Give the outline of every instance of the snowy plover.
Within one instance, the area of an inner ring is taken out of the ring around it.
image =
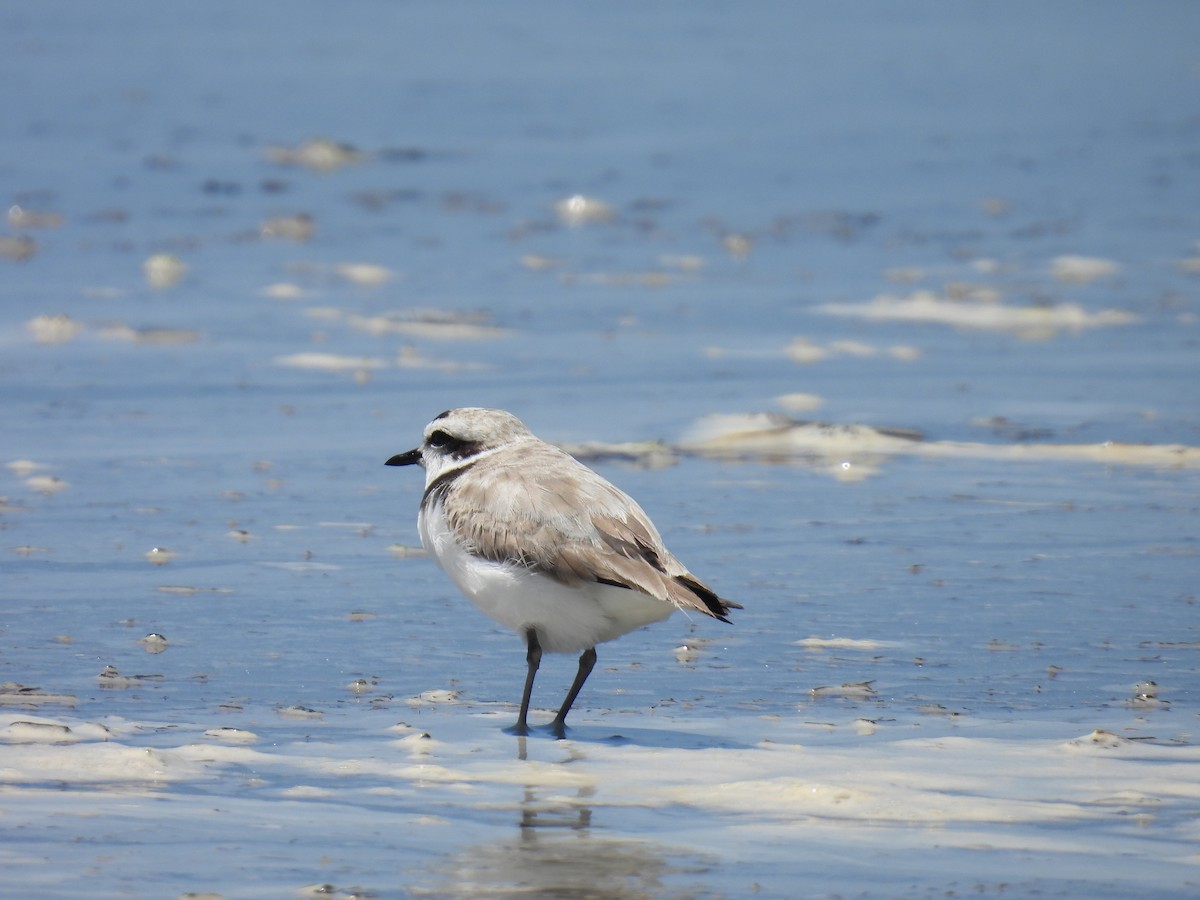
[[[426,470],[426,483],[417,521],[422,543],[455,584],[481,611],[524,636],[527,646],[527,674],[518,719],[510,731],[526,735],[531,690],[543,651],[580,654],[577,675],[550,728],[558,738],[565,734],[565,718],[596,661],[595,645],[668,617],[674,610],[697,611],[728,623],[727,613],[741,605],[722,598],[696,578],[667,550],[652,522],[633,499],[566,453],[538,439],[513,414],[497,409],[463,408],[442,412],[425,428],[422,446],[386,460],[392,466],[419,464]]]

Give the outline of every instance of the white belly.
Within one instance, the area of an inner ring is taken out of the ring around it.
[[[445,521],[440,504],[419,514],[418,525],[423,545],[460,590],[486,615],[523,635],[530,626],[536,629],[541,646],[547,652],[574,653],[613,639],[641,627],[667,618],[675,609],[672,604],[632,590],[594,583],[570,586],[517,565],[492,562],[470,555],[456,542]]]

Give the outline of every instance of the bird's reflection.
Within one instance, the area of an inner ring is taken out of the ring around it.
[[[650,898],[697,895],[700,885],[680,883],[679,878],[701,878],[713,863],[687,851],[646,840],[605,837],[594,825],[594,786],[575,787],[569,796],[560,786],[524,785],[516,810],[517,833],[491,842],[464,847],[434,863],[409,889],[414,896],[430,897],[501,896],[522,895],[567,898]]]
[[[594,788],[589,786],[578,789],[574,800],[550,802],[538,799],[538,787],[529,784],[524,787],[524,798],[521,804],[519,825],[522,839],[536,839],[533,829],[560,829],[583,831],[590,828],[592,819],[592,808],[585,803],[594,795]]]

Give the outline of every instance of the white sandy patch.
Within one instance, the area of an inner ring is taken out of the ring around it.
[[[306,291],[299,285],[289,282],[277,282],[266,286],[259,291],[262,296],[278,300],[296,300],[303,299],[306,295]]]
[[[883,294],[866,303],[832,303],[818,306],[817,310],[825,314],[877,321],[900,321],[938,323],[960,328],[1008,332],[1027,339],[1045,339],[1062,332],[1078,332],[1090,328],[1127,325],[1137,321],[1132,314],[1119,310],[1106,310],[1090,312],[1078,304],[1068,303],[1055,305],[1018,307],[1005,305],[993,297],[975,298],[964,300],[954,299],[928,291],[917,291],[903,297]]]
[[[831,470],[836,476],[848,466],[863,474],[875,471],[883,458],[893,455],[911,455],[935,458],[989,459],[1020,461],[1056,460],[1170,468],[1200,468],[1200,448],[1177,444],[1137,445],[1108,442],[1089,444],[991,444],[950,441],[922,441],[916,434],[855,424],[843,425],[798,421],[773,413],[715,414],[699,419],[679,442],[685,452],[718,458],[757,457],[801,461]]]
[[[215,587],[202,587],[187,585],[161,585],[155,589],[159,592],[184,596],[191,596],[202,593],[225,594],[229,594],[233,593],[233,589],[229,588]]]
[[[78,700],[74,695],[44,690],[39,687],[31,685],[25,685],[15,682],[5,682],[0,685],[0,707],[30,709],[39,708],[43,706],[62,706],[73,707]]]
[[[39,463],[35,461],[27,459],[18,459],[6,463],[5,467],[19,477],[25,478],[38,471],[50,468],[45,464]]]
[[[897,642],[875,639],[862,639],[812,636],[793,643],[808,650],[852,650],[870,652],[898,646]]]
[[[187,265],[177,256],[167,253],[157,253],[147,258],[142,265],[143,274],[148,285],[155,289],[164,289],[175,286],[184,276],[188,270]]]
[[[1121,269],[1117,263],[1109,259],[1076,255],[1062,255],[1051,260],[1050,271],[1053,278],[1060,282],[1084,284],[1102,278],[1110,278],[1116,276]]]
[[[860,340],[842,339],[820,344],[805,336],[796,336],[783,350],[765,350],[760,347],[752,349],[735,349],[717,345],[707,346],[704,350],[706,357],[714,360],[740,358],[761,360],[766,357],[781,355],[798,364],[808,365],[831,359],[849,357],[858,358],[886,357],[903,362],[915,362],[923,356],[920,348],[910,345],[877,346]]]
[[[368,155],[351,145],[321,137],[304,139],[294,147],[279,145],[269,145],[263,150],[264,157],[271,163],[281,166],[300,166],[321,172],[327,172],[364,161]]]
[[[57,783],[76,787],[86,785],[154,785],[180,781],[194,781],[205,776],[206,766],[174,750],[163,750],[123,745],[115,742],[103,743],[81,743],[59,745],[33,744],[12,744],[0,748],[0,783],[17,784]]]
[[[683,452],[723,459],[751,457],[800,461],[829,474],[837,480],[849,482],[859,481],[877,473],[882,462],[892,455],[916,452],[913,448],[919,445],[919,436],[914,433],[881,430],[862,425],[841,425],[813,422],[798,422],[780,414],[762,413],[758,414],[714,414],[698,420],[681,439],[679,447]]]
[[[89,723],[77,723],[70,725],[55,720],[31,717],[24,717],[9,721],[0,730],[0,742],[11,744],[63,744],[94,740],[107,740],[109,736],[108,730],[102,726]]]
[[[405,309],[370,315],[348,312],[336,307],[309,307],[304,312],[305,317],[325,322],[342,324],[375,336],[398,335],[413,338],[443,341],[467,341],[490,340],[510,336],[512,331],[491,324],[485,313],[434,309]]]
[[[48,344],[64,344],[85,333],[98,339],[119,341],[147,345],[167,345],[197,343],[202,337],[201,331],[193,329],[153,327],[134,327],[122,322],[108,322],[96,324],[85,323],[63,314],[38,316],[26,322],[26,328],[37,343]]]
[[[336,266],[335,270],[338,275],[347,281],[361,287],[377,287],[387,283],[395,277],[395,273],[390,269],[382,265],[367,263],[344,263]]]
[[[837,357],[850,357],[867,358],[881,356],[887,356],[903,362],[914,362],[921,357],[920,349],[909,345],[895,345],[883,348],[858,340],[844,339],[833,341],[825,345],[819,345],[804,336],[797,336],[788,346],[786,352],[789,359],[800,364],[810,364]]]
[[[407,706],[416,707],[454,703],[459,699],[460,692],[452,690],[439,689],[425,691],[405,700]]]
[[[70,483],[63,479],[52,475],[34,475],[25,479],[25,484],[29,489],[42,494],[49,495],[57,493],[69,487]]]
[[[995,445],[970,442],[932,442],[922,445],[919,454],[932,457],[943,456],[984,459],[1004,459],[1018,461],[1058,460],[1167,468],[1200,468],[1200,448],[1178,444],[1129,444],[1107,441],[1091,444],[1029,444]]]
[[[818,395],[801,392],[795,392],[776,396],[773,400],[788,413],[812,412],[824,405],[824,399]]]
[[[204,733],[204,737],[228,744],[244,745],[258,742],[258,735],[251,731],[229,726],[208,729]]]
[[[64,314],[42,314],[26,322],[26,327],[37,343],[58,344],[69,342],[87,327],[84,324]]]
[[[351,314],[345,321],[353,328],[375,335],[399,334],[409,337],[443,341],[488,340],[507,336],[511,333],[506,329],[487,324],[479,316],[432,312],[422,314],[404,313],[392,313],[370,316]]]
[[[606,202],[597,198],[581,194],[574,194],[556,201],[553,205],[553,210],[563,224],[573,227],[577,227],[586,224],[610,222],[616,218],[616,210]]]
[[[387,366],[386,361],[373,357],[352,356],[322,352],[303,352],[276,357],[275,364],[285,367],[326,372],[339,372],[380,369]]]

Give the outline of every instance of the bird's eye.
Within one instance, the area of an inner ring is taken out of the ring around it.
[[[439,429],[430,435],[430,446],[435,446],[440,450],[455,450],[465,443],[461,438],[457,438],[449,432],[443,431]]]

